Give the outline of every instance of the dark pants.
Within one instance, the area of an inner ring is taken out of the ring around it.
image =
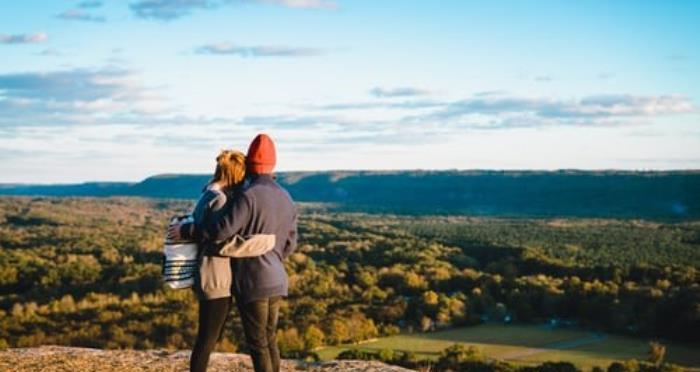
[[[232,304],[232,298],[229,297],[210,300],[199,300],[199,318],[198,333],[190,359],[190,371],[195,372],[202,372],[206,371],[210,355],[219,339],[223,333],[224,325]]]
[[[257,372],[277,372],[280,368],[280,357],[276,337],[277,322],[281,297],[277,296],[262,300],[245,303],[241,301],[236,301],[239,310],[246,339],[255,370]]]

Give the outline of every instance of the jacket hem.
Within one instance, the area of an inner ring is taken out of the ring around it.
[[[208,291],[203,293],[200,297],[201,298],[208,300],[216,299],[219,298],[230,297],[232,296],[230,291],[226,290],[221,290],[217,291]]]
[[[288,288],[284,287],[273,288],[263,292],[257,292],[259,293],[245,295],[241,294],[235,294],[237,301],[241,301],[244,303],[248,303],[256,301],[263,300],[268,298],[277,296],[286,297],[288,296]]]

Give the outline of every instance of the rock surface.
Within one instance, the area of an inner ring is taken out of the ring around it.
[[[187,371],[190,351],[147,350],[109,350],[56,346],[43,346],[32,348],[13,348],[0,351],[0,371],[45,371],[49,372],[116,371],[124,372],[139,371]],[[400,367],[387,365],[379,362],[359,361],[334,361],[313,363],[291,360],[283,360],[281,368],[282,372],[299,371],[340,372],[377,372],[381,371],[394,372],[406,372],[411,371]],[[213,353],[210,359],[208,371],[215,372],[226,372],[252,371],[252,364],[248,355],[229,353]]]

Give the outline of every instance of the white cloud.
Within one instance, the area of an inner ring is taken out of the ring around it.
[[[61,56],[64,54],[58,50],[54,48],[47,48],[35,54],[42,56]]]
[[[338,7],[336,2],[332,1],[322,0],[258,0],[259,2],[272,4],[279,5],[287,7],[296,8],[319,9],[335,9]]]
[[[0,44],[25,44],[42,43],[48,41],[48,35],[42,31],[38,33],[28,34],[0,34]]]
[[[102,23],[106,21],[105,17],[93,15],[83,10],[79,9],[69,9],[55,16],[60,19],[67,20],[72,20],[81,21]]]
[[[510,96],[477,96],[449,103],[444,107],[427,114],[409,117],[407,121],[415,122],[434,121],[446,123],[457,122],[464,124],[479,122],[478,127],[503,128],[515,126],[576,125],[628,125],[641,122],[644,118],[682,114],[698,113],[697,108],[686,96],[676,95],[643,96],[627,95],[592,95],[577,99],[567,100]]]
[[[155,19],[168,21],[188,15],[194,10],[213,9],[231,1],[201,0],[139,0],[129,5],[133,13],[138,17],[148,19]]]
[[[254,58],[259,57],[301,57],[316,56],[325,54],[325,50],[314,48],[306,48],[282,46],[239,46],[227,42],[222,43],[210,44],[200,46],[195,49],[195,53],[199,54],[222,55],[231,55]]]
[[[103,4],[103,2],[102,1],[92,0],[81,1],[77,6],[80,8],[97,8],[102,6]]]
[[[429,93],[427,90],[411,87],[406,87],[386,88],[376,87],[370,90],[370,94],[376,97],[381,98],[405,97],[414,96],[425,95]]]
[[[54,125],[104,121],[109,118],[121,117],[130,115],[137,116],[164,110],[167,104],[157,91],[144,85],[137,74],[132,71],[121,69],[75,69],[68,70],[38,73],[34,72],[20,73],[0,74],[0,126],[15,126],[50,124]]]
[[[332,10],[338,7],[335,1],[325,0],[139,0],[130,4],[130,8],[137,17],[147,19],[154,19],[168,21],[192,14],[193,11],[200,10],[209,10],[214,9],[237,2],[248,2],[269,4],[291,8],[306,9],[319,9]]]

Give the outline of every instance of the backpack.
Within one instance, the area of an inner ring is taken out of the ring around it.
[[[196,243],[192,241],[171,241],[165,238],[162,259],[162,273],[165,284],[172,289],[178,289],[191,288],[194,284],[195,276],[198,270],[198,248]],[[171,219],[171,224],[192,222],[192,215],[186,215],[184,216],[176,216]]]

